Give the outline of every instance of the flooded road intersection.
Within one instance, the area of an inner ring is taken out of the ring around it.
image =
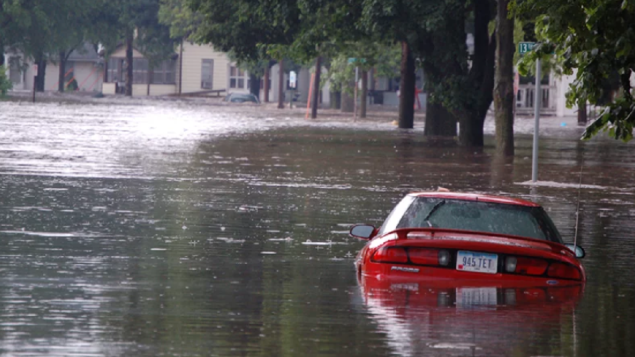
[[[579,142],[580,128],[544,125],[538,186],[527,185],[531,175],[531,139],[526,122],[520,122],[516,157],[511,161],[495,158],[491,135],[484,150],[468,150],[443,143],[425,142],[420,131],[400,132],[387,122],[347,122],[323,120],[314,123],[248,107],[234,108],[166,103],[141,105],[39,104],[0,102],[0,189],[2,193],[0,240],[0,353],[15,356],[199,356],[343,355],[394,356],[566,356],[629,355],[635,353],[635,283],[631,262],[635,254],[634,225],[635,161],[632,145],[600,138],[587,142]],[[583,188],[581,192],[579,242],[588,251],[584,262],[589,280],[583,291],[532,289],[511,291],[397,284],[374,286],[358,283],[352,260],[364,243],[348,237],[348,228],[355,223],[380,224],[392,207],[406,192],[443,186],[453,190],[509,195],[534,200],[544,205],[567,241],[573,240],[581,168]]]

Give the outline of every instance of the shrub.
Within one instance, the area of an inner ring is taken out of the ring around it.
[[[5,66],[0,66],[0,97],[2,97],[6,96],[8,90],[12,89],[12,84],[6,74],[6,70]]]

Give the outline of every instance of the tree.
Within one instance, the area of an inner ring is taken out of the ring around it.
[[[363,10],[363,15],[359,22],[367,31],[386,43],[395,43],[401,46],[401,65],[400,74],[401,82],[399,88],[399,128],[414,128],[415,73],[416,59],[420,59],[419,45],[426,34],[426,29],[431,19],[430,15],[435,13],[436,0],[418,1],[392,0],[372,1],[362,2]]]
[[[176,45],[181,42],[181,38],[174,38],[171,36],[170,27],[159,22],[160,1],[156,0],[146,2],[141,11],[137,15],[135,21],[137,32],[137,36],[135,40],[136,47],[146,58],[148,62],[147,95],[150,95],[150,85],[153,80],[153,76],[154,68],[162,62],[173,57]]]
[[[630,79],[635,69],[635,49],[632,45],[635,41],[635,32],[632,25],[635,20],[635,2],[616,0],[590,1],[575,0],[564,2],[554,2],[546,0],[527,0],[516,3],[514,9],[517,14],[536,17],[536,33],[539,44],[520,64],[520,71],[527,73],[533,62],[539,57],[553,53],[564,74],[576,76],[567,93],[567,105],[571,107],[581,101],[587,101],[592,105],[600,105],[607,96],[606,80],[617,71],[621,86],[619,95],[610,100],[602,112],[587,128],[583,135],[583,139],[589,139],[601,131],[605,131],[613,138],[628,141],[632,139],[635,122],[635,101],[632,94],[632,87]]]
[[[298,5],[293,1],[289,0],[268,4],[264,2],[255,3],[245,0],[238,1],[228,0],[183,0],[192,12],[197,14],[198,25],[189,38],[199,43],[213,44],[219,50],[230,53],[232,57],[239,65],[250,73],[251,93],[259,96],[260,77],[265,74],[272,64],[272,60],[278,60],[280,69],[279,86],[279,109],[284,107],[282,94],[284,69],[284,58],[289,56],[290,51],[288,47],[294,40],[300,25]],[[275,9],[270,7],[275,5]]]
[[[39,69],[38,74],[35,79],[35,86],[38,91],[44,91],[44,84],[46,65],[51,53],[55,53],[60,43],[61,36],[57,36],[58,32],[63,31],[64,26],[68,26],[68,18],[76,18],[79,11],[77,8],[81,7],[81,0],[56,0],[46,1],[24,0],[22,1],[2,1],[2,8],[0,12],[0,33],[2,45],[20,50],[25,56],[33,58]]]
[[[158,13],[159,21],[170,28],[170,36],[175,39],[182,38],[189,39],[192,34],[196,33],[198,28],[202,25],[203,17],[198,13],[193,11],[187,4],[185,0],[161,0],[160,8]]]
[[[6,96],[8,90],[12,89],[12,84],[6,74],[6,69],[4,65],[0,65],[0,98],[2,98]]]
[[[496,65],[494,95],[495,123],[496,123],[496,145],[498,153],[507,156],[514,156],[514,140],[513,125],[514,121],[513,60],[515,49],[513,31],[514,33],[514,20],[508,16],[508,8],[509,0],[498,0],[497,9],[496,32]]]
[[[113,41],[113,33],[116,32],[117,20],[117,13],[108,0],[96,0],[88,2],[83,2],[75,3],[71,10],[66,13],[66,18],[59,23],[55,24],[49,39],[52,44],[53,50],[57,57],[52,56],[52,60],[56,61],[59,67],[58,80],[58,92],[64,92],[66,83],[66,64],[71,53],[76,50],[81,51],[85,43],[108,43]]]
[[[442,2],[436,9],[436,13],[431,15],[429,20],[433,22],[426,35],[421,37],[418,50],[426,76],[426,89],[434,95],[433,100],[443,106],[458,120],[460,128],[459,137],[459,144],[465,146],[483,146],[484,142],[483,125],[489,108],[493,100],[495,47],[496,49],[495,32],[490,34],[489,24],[493,17],[490,0],[475,0],[468,8],[462,0],[453,1]],[[474,43],[474,52],[468,55],[466,43],[467,26],[457,26],[457,24],[467,23],[468,18],[473,27]]]
[[[334,57],[327,62],[329,70],[324,82],[329,81],[331,93],[341,93],[344,89],[347,95],[351,95],[354,93],[348,84],[354,81],[355,73],[354,68],[358,68],[360,73],[361,85],[360,117],[364,119],[365,115],[366,94],[368,90],[368,84],[365,80],[369,71],[374,70],[375,75],[380,76],[393,78],[399,75],[400,62],[401,56],[401,49],[399,45],[387,45],[367,40],[352,42],[338,50]],[[356,60],[350,61],[353,57]],[[351,112],[353,108],[348,108]]]

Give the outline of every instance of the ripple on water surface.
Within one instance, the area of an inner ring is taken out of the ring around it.
[[[499,160],[493,153],[493,139],[487,136],[485,150],[470,150],[423,140],[418,122],[416,132],[395,131],[389,121],[310,122],[249,107],[237,108],[149,101],[144,105],[127,105],[116,102],[101,105],[0,103],[0,188],[3,198],[0,208],[0,281],[0,353],[17,356],[84,355],[186,356],[195,355],[285,355],[442,356],[575,355],[579,356],[616,355],[632,350],[635,286],[629,263],[635,251],[633,236],[633,180],[635,168],[632,146],[605,139],[578,142],[579,128],[545,124],[541,143],[540,184],[531,184],[531,137],[524,135],[528,124],[520,120],[514,160]],[[380,224],[394,205],[407,191],[438,188],[509,195],[538,201],[548,210],[567,241],[573,241],[579,187],[580,207],[578,242],[588,250],[585,265],[590,280],[582,291],[456,287],[442,289],[404,283],[373,287],[358,281],[352,261],[364,242],[348,237],[348,228],[354,223]],[[494,131],[489,120],[485,132]]]

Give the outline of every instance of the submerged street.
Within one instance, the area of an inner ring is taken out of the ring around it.
[[[136,106],[123,101],[103,104],[0,102],[0,305],[0,354],[15,356],[424,356],[564,356],[635,355],[635,279],[631,263],[635,254],[635,146],[603,137],[584,142],[578,139],[584,129],[556,118],[542,118],[538,185],[531,185],[531,119],[516,119],[516,155],[512,161],[494,157],[493,122],[486,123],[486,146],[484,151],[424,140],[420,118],[412,131],[397,130],[388,119],[353,122],[349,119],[311,121],[255,106],[210,106],[173,102],[148,101]],[[506,195],[533,200],[544,206],[567,242],[573,242],[579,196],[578,242],[588,253],[582,261],[589,279],[583,289],[552,289],[498,290],[457,287],[434,289],[418,284],[378,284],[372,289],[358,281],[352,261],[365,242],[348,237],[348,230],[355,222],[380,225],[393,206],[410,190],[436,190],[439,186],[458,191]]]

